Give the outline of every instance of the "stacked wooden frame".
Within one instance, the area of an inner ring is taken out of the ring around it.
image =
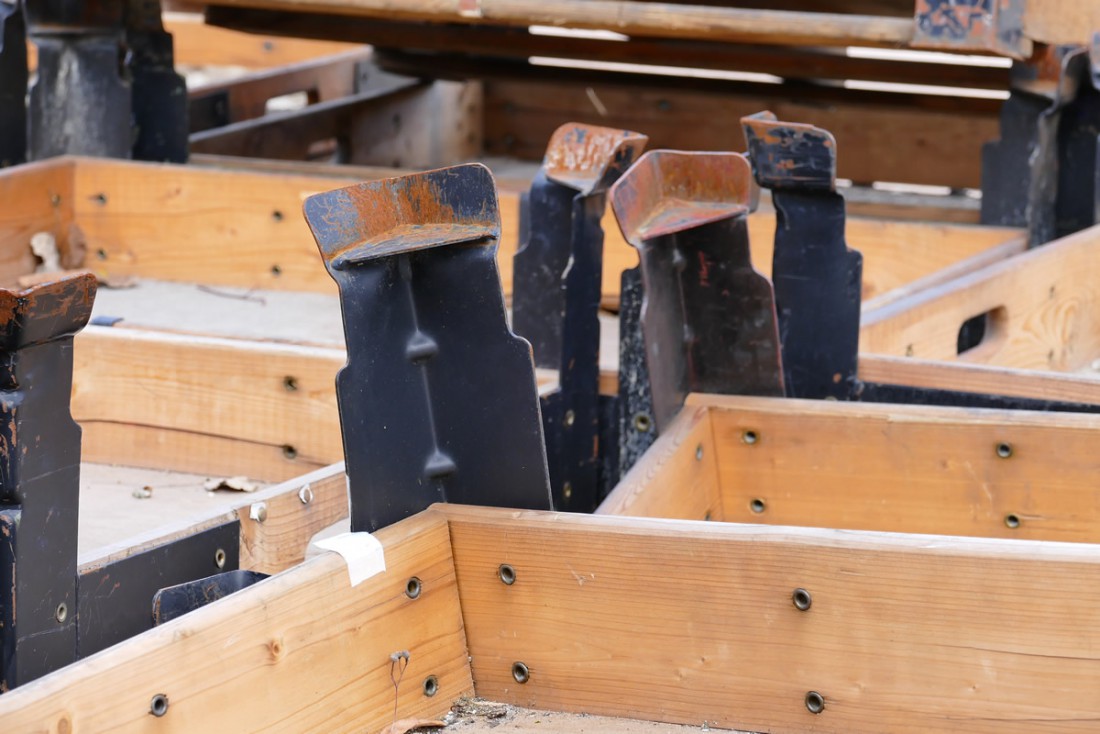
[[[199,456],[207,473],[246,473],[279,483],[206,518],[166,527],[81,560],[87,566],[234,518],[239,520],[241,567],[280,575],[0,697],[4,731],[195,730],[375,731],[393,719],[392,653],[409,651],[409,666],[396,698],[400,716],[440,715],[457,696],[475,694],[520,705],[766,731],[1090,731],[1100,716],[1094,685],[1098,593],[1090,583],[1097,566],[1094,438],[1099,416],[696,395],[593,517],[439,505],[378,532],[388,569],[356,585],[334,553],[304,561],[309,538],[348,512],[332,378],[345,358],[340,348],[204,336],[124,327],[87,328],[78,338],[73,413],[84,428],[86,460],[194,469]],[[1097,356],[1091,326],[1093,228],[1028,253],[1018,230],[849,219],[846,238],[866,259],[862,378],[1100,404],[1093,379],[1032,369],[1085,370]],[[109,278],[127,276],[271,290],[333,292],[298,213],[303,196],[395,170],[343,170],[338,175],[275,174],[223,159],[188,168],[63,158],[4,172],[3,254],[6,280],[34,270],[28,235],[48,230],[70,262]],[[617,297],[618,275],[635,257],[608,219],[604,298]],[[990,312],[984,343],[960,356],[955,343],[962,321]],[[755,263],[765,274],[774,216],[762,211],[752,219]],[[514,232],[522,181],[501,181],[504,232]],[[517,244],[514,236],[501,242],[502,275]],[[146,381],[157,381],[161,396],[150,399]],[[150,715],[155,699],[167,704],[162,716]]]

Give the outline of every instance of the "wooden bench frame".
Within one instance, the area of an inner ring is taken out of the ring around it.
[[[1099,663],[1083,651],[1095,644],[1096,570],[1100,552],[1094,545],[560,514],[439,505],[375,534],[385,552],[386,570],[352,586],[342,557],[328,552],[254,586],[0,697],[0,714],[11,731],[190,730],[200,727],[255,731],[378,731],[396,717],[441,716],[455,698],[472,694],[524,706],[767,731],[1033,731],[1037,721],[1055,731],[1089,730],[1100,704],[1091,686]],[[408,652],[408,665],[395,696],[390,655]],[[169,705],[160,718],[150,712],[156,698]]]

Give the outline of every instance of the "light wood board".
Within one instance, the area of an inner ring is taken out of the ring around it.
[[[1100,697],[1092,683],[1100,672],[1097,655],[1100,592],[1091,581],[1100,563],[1100,548],[1087,545],[848,532],[844,531],[440,507],[448,515],[467,637],[478,695],[523,706],[694,723],[772,732],[976,732],[1093,731],[1100,720]],[[792,605],[792,592],[800,587],[811,593],[812,606],[805,612]],[[810,690],[822,695],[825,710],[813,715],[804,704]],[[515,567],[515,583],[507,587],[496,575],[501,562]],[[530,669],[529,681],[519,685],[511,672],[518,660]]]

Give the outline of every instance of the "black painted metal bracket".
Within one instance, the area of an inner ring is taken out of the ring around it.
[[[127,62],[131,83],[134,136],[132,154],[135,160],[184,163],[188,157],[189,114],[187,88],[183,77],[175,72],[172,36],[163,28],[160,0],[127,0],[125,12],[125,41],[128,51]]]
[[[113,560],[100,566],[81,569],[77,583],[78,604],[77,608],[78,624],[77,657],[82,658],[152,628],[155,622],[152,607],[157,594],[163,589],[206,577],[221,570],[231,574],[239,567],[240,522],[232,520],[202,531]]]
[[[372,531],[415,513],[436,501],[548,510],[551,505],[543,433],[530,345],[510,332],[495,257],[500,229],[495,183],[485,166],[470,164],[353,186],[309,197],[304,212],[328,270],[339,286],[349,361],[336,378],[348,476],[352,531]]]
[[[185,163],[188,152],[188,100],[184,79],[174,71],[172,39],[162,25],[160,0],[25,0],[27,35],[38,47],[38,68],[35,82],[31,84],[26,126],[28,130],[27,155],[32,160],[70,154]],[[27,89],[24,76],[20,100]]]
[[[1001,110],[1001,139],[983,147],[981,223],[1027,228],[1032,248],[1100,222],[1100,192],[1097,139],[1100,134],[1100,38],[1094,38],[1091,48],[1075,47],[1050,48],[1037,61],[1014,64],[1011,94]]]
[[[74,335],[88,323],[97,282],[92,274],[79,274],[17,292],[0,290],[0,692],[8,690],[152,627],[151,601],[160,588],[238,567],[239,523],[233,520],[191,535],[77,570],[80,441],[82,432],[70,415]]]
[[[845,201],[836,191],[836,142],[829,132],[809,125],[777,121],[773,114],[765,112],[741,119],[755,180],[763,188],[770,189],[777,216],[772,274],[781,345],[786,394],[790,397],[818,399],[828,397],[843,399],[850,394],[857,374],[861,297],[862,254],[847,247],[845,239]]]
[[[617,477],[601,472],[601,455],[618,444],[614,428],[604,442],[600,437],[610,429],[600,415],[615,416],[615,409],[601,411],[599,389],[600,302],[604,235],[601,224],[608,189],[633,162],[648,140],[646,136],[630,131],[569,123],[559,128],[551,138],[544,161],[525,201],[522,229],[527,235],[514,260],[513,299],[513,329],[532,343],[535,365],[558,371],[558,389],[541,399],[554,508],[561,510],[592,512]]]
[[[0,0],[0,168],[24,162],[27,148],[25,98],[28,81],[28,71],[25,27],[20,1]]]
[[[857,376],[862,258],[859,252],[848,249],[844,239],[845,203],[835,191],[836,146],[829,132],[807,125],[779,122],[769,112],[742,118],[757,183],[771,190],[777,217],[773,275],[788,397],[829,398],[867,402],[1062,412],[1100,412],[1098,405],[860,381]]]
[[[235,570],[164,588],[157,592],[153,598],[152,616],[155,625],[159,625],[246,588],[269,577],[270,575],[254,571]]]
[[[91,274],[82,274],[15,292],[0,289],[0,595],[0,692],[23,684],[75,660],[77,645],[76,551],[81,430],[70,415],[74,335],[88,323],[97,282]]]
[[[36,79],[30,88],[28,115],[28,159],[35,160],[66,154],[129,158],[133,144],[131,129],[131,91],[129,82],[124,78],[122,56],[123,40],[124,0],[24,0],[28,36],[38,49],[38,63]]]
[[[755,204],[756,191],[747,159],[737,153],[692,153],[672,151],[652,151],[644,155],[611,189],[611,203],[626,240],[639,250],[643,296],[639,318],[645,345],[645,362],[652,403],[652,423],[629,411],[638,399],[621,394],[624,405],[623,437],[628,442],[630,430],[645,427],[648,433],[665,429],[689,392],[783,396],[784,390],[774,298],[771,283],[752,268],[746,217]],[[628,375],[619,390],[636,390],[638,375]],[[628,324],[621,337],[625,345],[634,344]]]

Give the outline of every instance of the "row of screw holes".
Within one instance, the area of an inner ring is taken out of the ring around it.
[[[808,611],[812,605],[812,596],[805,588],[797,588],[792,593],[792,604],[801,611]],[[816,714],[824,710],[824,697],[816,691],[809,691],[805,697],[805,704],[808,710]],[[521,661],[515,661],[512,666],[512,674],[517,683],[524,684],[530,680],[530,671],[527,665]],[[516,583],[516,572],[513,566],[506,564],[501,564],[498,568],[498,576],[502,583],[509,587]],[[697,456],[701,459],[701,445]]]
[[[100,193],[91,197],[93,201],[102,206],[106,205],[108,200],[106,194]],[[284,214],[279,210],[273,210],[272,215],[273,222],[281,222],[284,220]],[[271,266],[271,274],[275,277],[281,276],[283,269],[277,264]],[[96,251],[97,259],[104,260],[108,259],[108,255],[105,249],[101,248]],[[50,199],[55,207],[60,205],[60,197],[55,195]]]
[[[1000,442],[995,445],[995,453],[999,458],[1008,459],[1012,457],[1014,452],[1012,445],[1006,442]],[[756,445],[760,439],[759,434],[753,430],[744,430],[742,434],[742,442],[748,445]],[[766,501],[761,498],[753,498],[749,504],[750,510],[757,515],[766,511]],[[1021,521],[1018,515],[1011,513],[1004,517],[1004,524],[1009,528],[1014,529],[1020,527]],[[696,460],[702,460],[702,445],[696,449]]]
[[[808,611],[812,605],[812,597],[807,590],[798,587],[792,594],[792,604],[801,611]],[[824,710],[824,697],[816,691],[809,691],[805,696],[805,705],[810,712],[816,714]],[[164,716],[168,708],[168,697],[164,694],[155,694],[150,705],[150,712],[157,717]],[[530,680],[530,672],[527,665],[521,661],[515,661],[512,667],[512,674],[517,683],[524,684]],[[505,585],[512,586],[516,580],[515,568],[508,564],[501,564],[498,569],[498,576]],[[415,601],[422,593],[422,583],[418,577],[411,577],[406,584],[405,595]],[[433,697],[438,691],[438,679],[431,674],[423,682],[424,696]],[[1000,458],[1012,457],[1012,447],[1006,443],[999,443],[995,451]],[[754,430],[743,431],[742,440],[749,445],[756,444],[760,438]],[[224,568],[226,561],[225,551],[219,547],[215,554],[215,564],[219,569]],[[754,513],[764,512],[765,504],[762,499],[755,499],[749,504]],[[63,603],[57,607],[56,618],[62,623],[67,617],[67,605]],[[1017,515],[1007,515],[1005,524],[1012,528],[1020,526]],[[292,377],[287,377],[285,383],[287,390],[297,390],[296,383]],[[701,444],[696,448],[696,460],[702,460],[703,448]]]
[[[423,585],[421,580],[417,577],[413,576],[406,581],[405,594],[410,600],[415,600],[420,597],[423,590]],[[433,697],[438,692],[439,686],[437,677],[434,675],[430,675],[424,679],[422,686],[423,694],[427,697]]]
[[[170,703],[166,694],[158,693],[152,697],[150,704],[150,713],[156,717],[163,717],[167,712]],[[417,577],[411,577],[406,583],[405,593],[408,598],[415,600],[422,594],[422,581]],[[422,689],[425,696],[430,697],[435,696],[439,689],[438,678],[434,675],[430,675],[423,681]],[[225,552],[219,548],[216,554],[216,565],[220,568],[224,567],[225,561]]]

